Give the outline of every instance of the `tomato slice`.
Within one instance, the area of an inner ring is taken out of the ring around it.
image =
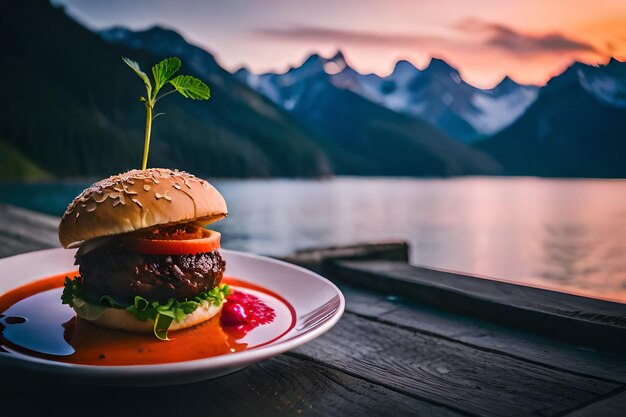
[[[195,254],[213,251],[220,248],[220,242],[221,234],[215,231],[202,229],[202,238],[177,240],[159,239],[149,239],[134,237],[128,237],[124,244],[129,251],[145,254],[158,255],[178,255]]]

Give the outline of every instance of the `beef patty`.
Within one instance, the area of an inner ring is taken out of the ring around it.
[[[109,296],[121,304],[132,304],[135,296],[140,296],[149,301],[167,302],[170,297],[179,300],[190,299],[219,285],[225,268],[225,262],[217,250],[193,255],[146,255],[124,251],[117,248],[99,248],[78,258],[79,270],[86,293],[94,297]]]

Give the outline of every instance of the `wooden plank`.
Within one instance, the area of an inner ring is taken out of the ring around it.
[[[615,390],[619,384],[552,369],[496,353],[474,348],[464,344],[380,323],[347,313],[337,325],[323,337],[297,349],[296,353],[357,377],[381,384],[403,393],[445,405],[456,410],[487,416],[505,415],[513,417],[533,414],[552,415],[569,409]]]
[[[32,251],[34,246],[31,242],[27,242],[19,240],[1,233],[0,234],[0,258],[5,257],[11,256],[27,252]]]
[[[479,319],[438,310],[406,300],[396,296],[369,292],[342,284],[340,287],[346,298],[346,310],[371,319],[400,326],[462,342],[479,348],[497,352],[524,360],[581,374],[622,383],[626,383],[626,354],[583,346],[574,345],[547,337],[499,325]]]
[[[409,245],[405,242],[379,242],[340,246],[336,246],[306,249],[297,251],[291,255],[285,256],[280,259],[309,269],[317,272],[321,272],[326,262],[347,259],[354,260],[365,259],[370,260],[374,259],[407,262],[409,261]]]
[[[447,272],[412,266],[401,262],[379,261],[339,261],[328,265],[330,275],[347,283],[382,292],[398,294],[418,302],[445,310],[476,317],[576,342],[616,349],[626,349],[626,304],[615,303],[556,292]]]
[[[594,403],[565,415],[567,417],[622,417],[626,416],[626,392],[623,390],[615,395]]]
[[[258,416],[354,416],[365,415],[394,417],[400,415],[409,415],[453,417],[463,415],[445,408],[431,404],[308,361],[283,355],[277,358],[262,362],[234,374],[210,381],[187,385],[155,388],[101,387],[57,381],[42,384],[39,377],[35,378],[28,374],[17,375],[11,379],[1,368],[4,384],[0,392],[2,415],[37,416],[56,416],[81,415],[111,417],[124,415],[147,416],[187,415],[194,416],[217,415]]]
[[[59,220],[54,217],[7,205],[0,204],[0,257],[4,257],[35,250],[51,248],[60,246],[57,231]]]

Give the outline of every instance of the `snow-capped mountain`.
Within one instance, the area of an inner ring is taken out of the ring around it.
[[[306,59],[301,66],[291,68],[286,72],[282,74],[269,73],[256,75],[246,69],[242,68],[235,72],[235,76],[276,103],[288,110],[293,110],[303,93],[303,89],[314,80],[322,80],[340,88],[355,90],[358,85],[358,74],[348,66],[342,53],[338,52],[334,57],[324,58],[317,54],[313,54]]]
[[[626,108],[626,64],[611,58],[607,65],[598,67],[582,65],[576,66],[576,75],[582,87],[599,100],[606,104],[622,108]]]
[[[462,117],[466,120],[480,133],[484,135],[490,135],[496,133],[511,124],[521,116],[534,101],[538,95],[539,88],[535,86],[520,85],[507,76],[495,87],[490,90],[479,90],[475,92],[471,98],[472,110],[462,112]]]
[[[626,177],[626,137],[624,130],[626,115],[626,64],[613,59],[606,65],[594,66],[578,63],[573,64],[563,73],[553,78],[540,91],[536,100],[519,119],[510,126],[487,140],[475,145],[488,153],[503,165],[507,174],[570,177],[574,176],[589,177]]]
[[[441,59],[433,58],[425,69],[419,70],[407,61],[399,61],[390,75],[385,77],[370,75],[362,77],[363,91],[368,98],[396,111],[422,117],[433,123],[452,136],[470,143],[477,138],[495,133],[516,120],[534,100],[538,91],[537,87],[520,85],[507,77],[497,86],[489,90],[483,90],[466,83],[456,69]]]
[[[495,88],[488,90],[479,89],[465,82],[457,70],[441,59],[433,58],[428,66],[422,71],[406,60],[398,61],[392,73],[384,78],[374,74],[360,74],[348,65],[343,54],[339,52],[331,58],[324,58],[316,54],[310,56],[301,66],[292,68],[282,74],[269,73],[256,75],[243,68],[236,72],[236,76],[286,109],[293,109],[301,93],[301,86],[313,77],[322,78],[337,87],[350,90],[393,111],[418,117],[432,123],[451,136],[466,142],[497,132],[515,121],[536,98],[538,87],[520,85],[507,77]]]
[[[301,66],[291,68],[283,74],[253,74],[244,68],[237,71],[235,76],[289,111],[300,121],[312,130],[329,139],[326,146],[334,156],[336,172],[344,174],[397,175],[457,175],[461,173],[490,173],[499,172],[499,167],[490,159],[442,133],[438,128],[418,117],[413,117],[391,110],[367,98],[363,79],[369,77],[360,74],[350,67],[340,52],[329,59],[313,54]]]
[[[221,68],[210,53],[185,41],[183,37],[171,30],[156,27],[140,32],[117,28],[100,33],[108,42],[148,51],[160,57],[177,55],[194,75],[201,75],[209,81],[217,104],[211,107],[219,115],[206,120],[210,125],[218,121],[235,120],[239,129],[248,131],[252,139],[260,144],[260,150],[271,158],[278,157],[284,165],[307,172],[313,169],[328,169],[339,174],[360,175],[418,175],[437,176],[498,173],[501,168],[489,157],[447,137],[432,125],[389,110],[351,91],[350,85],[358,74],[348,68],[341,53],[329,60],[313,55],[301,66],[281,75],[252,76],[244,70],[237,72],[237,78],[244,79],[252,89]],[[284,136],[283,118],[288,119],[295,129],[288,136]],[[309,160],[311,153],[324,159]],[[306,132],[307,138],[302,138],[302,132]],[[331,167],[323,166],[329,160]]]

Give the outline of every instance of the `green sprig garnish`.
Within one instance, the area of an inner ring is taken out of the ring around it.
[[[170,298],[164,305],[156,301],[151,302],[140,296],[136,296],[132,304],[126,305],[119,303],[109,296],[105,295],[98,298],[91,296],[85,292],[82,286],[78,281],[66,278],[62,295],[62,303],[79,310],[82,317],[89,319],[96,319],[103,312],[105,307],[111,307],[128,311],[141,321],[154,320],[154,335],[161,340],[168,340],[167,331],[173,321],[180,322],[188,315],[194,312],[204,301],[212,305],[219,306],[230,293],[230,287],[224,284],[200,294],[192,299],[180,301]]]
[[[142,71],[138,63],[126,57],[122,57],[123,62],[127,64],[143,81],[146,88],[146,95],[139,98],[146,108],[146,123],[144,141],[144,148],[142,164],[142,170],[146,170],[152,127],[152,121],[163,113],[154,114],[154,106],[158,100],[170,94],[177,92],[183,96],[195,100],[206,100],[210,98],[210,89],[204,82],[199,79],[192,76],[184,75],[179,75],[173,78],[172,77],[181,69],[182,63],[180,59],[176,57],[167,58],[152,67],[153,84],[147,74]],[[161,89],[168,83],[174,88],[158,96]]]

